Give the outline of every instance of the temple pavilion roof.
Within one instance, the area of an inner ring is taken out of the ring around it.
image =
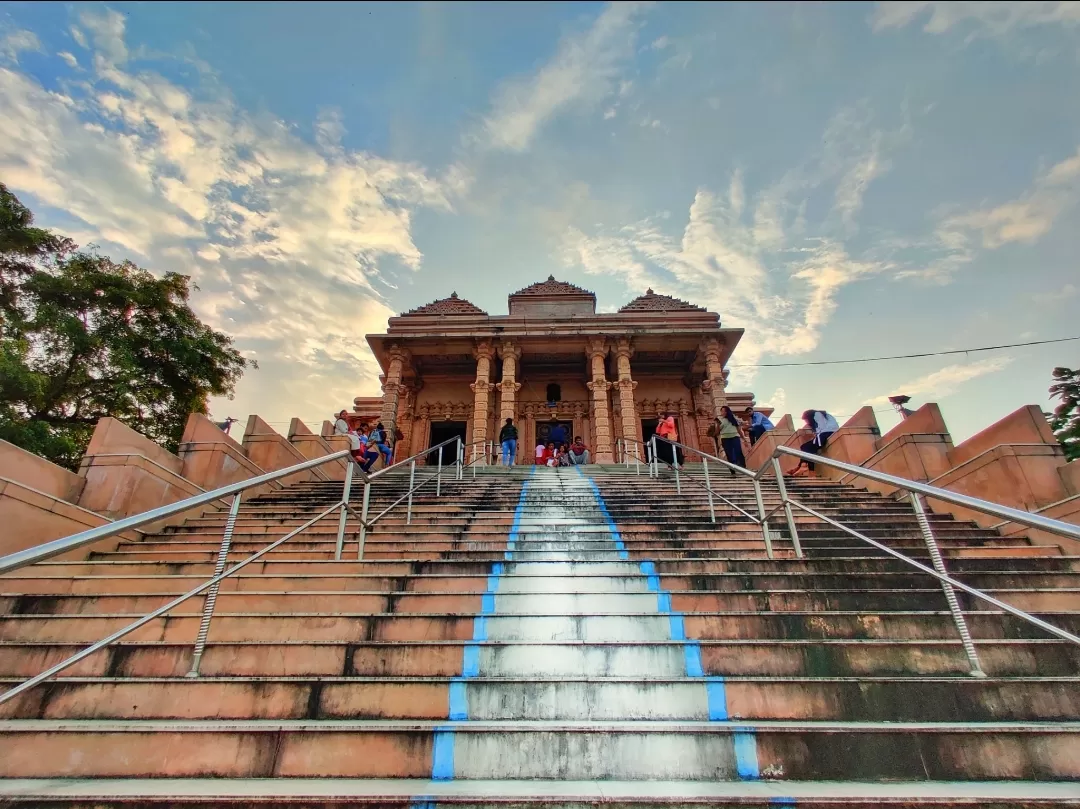
[[[425,305],[406,312],[401,316],[418,315],[486,315],[486,312],[464,298],[459,298],[456,292],[452,292],[450,297],[434,301]]]
[[[533,284],[514,293],[509,297],[528,296],[538,296],[561,295],[589,296],[595,299],[595,294],[578,286],[565,282],[556,280],[553,275],[549,275],[548,279]]]
[[[619,313],[628,312],[651,311],[665,312],[670,311],[707,311],[704,308],[673,297],[655,293],[650,287],[644,295],[640,296],[619,309]]]

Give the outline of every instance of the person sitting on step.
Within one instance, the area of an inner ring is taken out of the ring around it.
[[[569,448],[567,456],[571,465],[584,465],[589,463],[589,452],[581,437],[576,436],[572,445]]]

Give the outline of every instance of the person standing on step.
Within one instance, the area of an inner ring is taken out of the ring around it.
[[[826,445],[828,440],[839,428],[838,422],[832,415],[823,410],[807,410],[801,415],[807,429],[814,431],[813,439],[800,445],[800,451],[817,456]],[[800,460],[799,464],[788,475],[794,477],[805,476],[815,472],[815,464],[811,461]]]
[[[538,440],[538,442],[535,448],[535,465],[544,465],[545,461],[546,446],[543,442]]]
[[[665,440],[658,443],[657,448],[658,458],[675,467],[680,467],[683,462],[680,448],[668,442],[678,442],[678,433],[674,415],[669,412],[660,420],[656,429],[656,435]]]
[[[570,465],[587,465],[589,462],[589,452],[581,437],[579,436],[574,438],[574,443],[569,447],[568,456]]]
[[[502,450],[501,465],[508,467],[512,466],[516,457],[516,451],[518,436],[518,431],[511,418],[506,418],[505,423],[500,431],[499,440]]]
[[[737,466],[746,468],[746,460],[742,449],[743,428],[734,413],[728,405],[722,405],[715,423],[718,435],[728,462]],[[731,475],[735,476],[735,471],[730,469]]]
[[[764,414],[754,410],[752,407],[747,407],[744,414],[749,422],[749,442],[752,447],[761,436],[775,428],[773,424]]]
[[[343,409],[337,415],[334,425],[334,435],[348,435],[350,432],[350,428],[347,421],[347,411]]]

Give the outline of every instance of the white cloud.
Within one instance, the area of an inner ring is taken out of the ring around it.
[[[875,405],[888,404],[889,396],[904,394],[925,399],[929,397],[943,397],[950,394],[962,384],[976,378],[1001,371],[1011,363],[1012,359],[1008,357],[995,357],[969,363],[947,365],[938,370],[901,384],[888,392],[864,401],[863,405]]]
[[[977,235],[982,246],[991,250],[1012,242],[1033,243],[1050,231],[1057,219],[1080,200],[1080,148],[1076,154],[1059,162],[1037,177],[1032,187],[1017,199],[991,208],[985,208],[947,217],[938,228],[938,236],[945,248],[971,258],[970,246],[972,237]]]
[[[0,61],[17,63],[19,54],[23,52],[38,52],[42,50],[40,40],[33,32],[21,29],[10,29],[6,30],[0,29]]]
[[[1047,293],[1035,293],[1031,294],[1031,298],[1037,305],[1046,307],[1059,305],[1077,296],[1080,289],[1075,285],[1071,283],[1066,283],[1061,289]]]
[[[587,31],[566,36],[560,43],[554,56],[534,74],[505,82],[496,91],[489,114],[483,120],[483,143],[494,149],[520,152],[526,150],[542,127],[552,118],[572,106],[597,104],[617,90],[620,72],[625,62],[632,58],[637,34],[637,17],[651,4],[617,2],[609,4]]]
[[[1026,0],[1022,2],[880,2],[870,20],[874,31],[897,27],[903,27],[928,14],[923,30],[933,34],[942,34],[957,26],[965,27],[975,35],[998,37],[1003,36],[1014,30],[1044,25],[1056,25],[1075,26],[1080,24],[1080,2],[1040,2],[1036,0]]]
[[[772,407],[775,414],[783,415],[786,404],[786,390],[782,387],[777,387],[771,395],[758,403],[762,406]]]
[[[723,321],[736,323],[748,331],[738,350],[736,364],[753,365],[766,352],[788,355],[813,351],[836,309],[838,292],[845,286],[895,268],[890,261],[852,257],[841,237],[853,230],[867,185],[887,169],[886,152],[907,137],[905,132],[885,133],[872,129],[864,107],[841,111],[829,124],[818,153],[757,195],[748,196],[741,172],[734,172],[726,196],[701,187],[694,196],[681,237],[671,236],[665,217],[655,216],[615,229],[599,229],[590,234],[572,227],[564,238],[563,260],[568,264],[582,266],[586,272],[620,277],[632,293],[639,294],[647,287],[704,305],[720,313]],[[812,234],[806,221],[808,197],[831,187],[835,201]],[[735,369],[739,384],[748,384],[755,374],[751,368]]]
[[[50,209],[61,210],[79,222],[67,228],[155,269],[180,271],[195,276],[202,291],[193,295],[193,305],[207,321],[237,338],[241,348],[258,351],[264,369],[246,379],[242,390],[276,400],[289,392],[276,390],[315,375],[322,381],[302,396],[319,398],[332,388],[349,397],[378,388],[378,370],[362,335],[383,330],[390,311],[379,293],[379,282],[420,264],[422,255],[412,238],[412,215],[418,207],[450,210],[450,197],[468,186],[468,174],[454,165],[441,180],[420,166],[342,148],[340,115],[324,110],[315,125],[317,144],[303,140],[291,124],[245,111],[213,84],[188,90],[157,74],[136,69],[124,38],[123,16],[107,10],[100,14],[83,12],[79,23],[92,36],[94,70],[89,81],[65,93],[47,90],[31,76],[0,68],[0,176],[16,193],[32,195],[40,221],[48,225]]]
[[[654,40],[649,47],[652,50],[661,50],[667,47],[671,44],[669,37],[663,35]]]
[[[70,68],[78,68],[79,66],[77,58],[71,53],[65,51],[57,54]]]

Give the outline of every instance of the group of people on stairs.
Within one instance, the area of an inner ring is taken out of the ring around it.
[[[382,457],[385,467],[393,464],[393,452],[388,434],[381,421],[374,425],[360,424],[356,430],[350,427],[346,418],[347,412],[343,410],[337,414],[334,427],[334,434],[348,437],[350,444],[350,452],[353,458],[365,473],[370,472],[375,463]]]
[[[589,450],[580,436],[575,437],[572,443],[567,443],[566,429],[560,424],[556,424],[552,427],[548,443],[539,442],[535,449],[535,465],[556,466],[575,466],[589,463]],[[518,430],[512,418],[507,418],[499,433],[499,442],[501,446],[501,465],[509,467],[513,465],[516,457],[518,436]]]

